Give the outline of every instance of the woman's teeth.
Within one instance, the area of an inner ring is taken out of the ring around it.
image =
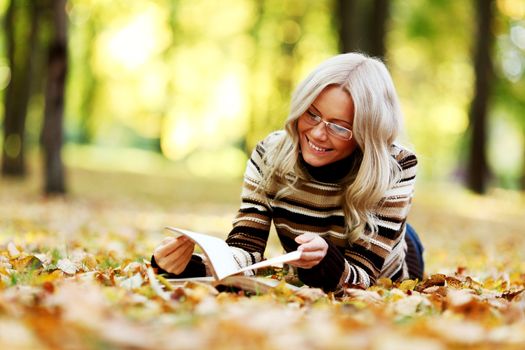
[[[329,149],[322,148],[317,146],[310,141],[308,139],[308,143],[310,147],[319,152],[325,152]]]

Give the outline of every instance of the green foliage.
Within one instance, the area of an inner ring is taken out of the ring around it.
[[[66,138],[70,142],[107,148],[136,148],[160,153],[194,175],[204,177],[242,175],[247,153],[270,131],[281,128],[288,113],[290,96],[297,83],[319,62],[337,52],[336,4],[334,0],[311,1],[266,1],[232,0],[217,2],[204,0],[186,1],[130,1],[70,0],[68,4],[70,49],[66,107]],[[387,61],[402,100],[409,140],[421,158],[420,176],[441,179],[456,173],[464,159],[458,156],[466,146],[465,134],[468,128],[468,112],[474,79],[472,65],[473,39],[475,35],[475,13],[472,2],[447,0],[390,0],[390,15],[386,40]],[[496,23],[494,30],[497,40],[493,56],[497,79],[492,88],[491,139],[499,137],[493,130],[524,124],[525,90],[523,75],[525,64],[523,44],[519,34],[523,29],[523,14],[517,0],[495,2]],[[27,123],[29,145],[38,146],[42,117],[43,96],[37,94],[31,101]],[[494,175],[515,187],[525,161],[521,152],[515,152],[514,167],[510,170],[491,157]],[[16,2],[21,15],[16,23],[19,37],[29,28],[28,1]],[[215,172],[209,171],[201,163],[214,161],[219,164],[229,164]],[[522,131],[511,136],[516,149],[523,148],[524,138]],[[5,33],[0,33],[0,56],[5,56]],[[49,35],[49,26],[43,25],[39,34],[43,42]],[[4,63],[0,68],[0,79],[9,75]],[[4,17],[9,1],[4,0],[0,5]],[[84,153],[79,153],[70,158],[80,159]]]

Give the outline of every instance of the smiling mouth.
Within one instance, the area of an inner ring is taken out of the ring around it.
[[[308,137],[305,136],[308,144],[312,149],[318,152],[327,152],[333,150],[330,148],[323,148],[316,145],[310,141]]]

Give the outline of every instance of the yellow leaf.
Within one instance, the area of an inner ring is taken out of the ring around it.
[[[398,288],[404,292],[411,291],[416,287],[418,281],[417,280],[411,280],[410,279],[402,281]]]
[[[64,273],[60,270],[54,270],[54,271],[48,274],[46,274],[42,275],[42,277],[41,281],[44,282],[51,282],[55,281],[64,276]]]
[[[389,278],[387,278],[383,277],[385,278],[379,278],[376,283],[376,287],[377,286],[389,289],[392,288],[393,284],[392,280]]]
[[[28,268],[34,268],[34,269],[42,267],[42,263],[39,259],[32,255],[28,255],[22,254],[24,255],[20,255],[17,259],[13,259],[11,262],[13,266],[14,269],[18,270],[22,270]]]
[[[500,279],[496,280],[495,280],[492,278],[488,278],[484,281],[483,286],[484,288],[488,289],[501,291],[506,289],[507,287],[508,286],[506,281]]]
[[[163,276],[159,275],[156,275],[157,280],[162,284],[167,291],[173,291],[174,289],[174,288],[170,282],[166,280]]]
[[[87,268],[92,269],[96,269],[97,265],[98,264],[96,259],[93,255],[89,254],[87,254],[82,261],[82,262]]]

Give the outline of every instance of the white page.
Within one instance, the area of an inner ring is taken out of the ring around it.
[[[301,252],[296,250],[286,254],[262,261],[260,262],[243,268],[238,271],[239,272],[261,268],[293,261],[299,259],[301,255]]]
[[[294,251],[280,256],[265,260],[255,264],[240,269],[239,266],[233,257],[233,254],[230,248],[225,241],[219,238],[208,235],[172,227],[165,227],[169,230],[187,236],[198,245],[199,245],[208,259],[213,271],[215,275],[214,277],[219,280],[225,277],[242,272],[284,263],[300,259],[301,251]]]
[[[225,241],[219,238],[207,235],[172,227],[166,227],[166,229],[182,234],[188,237],[203,249],[202,250],[208,259],[215,275],[214,277],[219,280],[225,277],[239,272],[239,267],[233,256],[232,251]]]

